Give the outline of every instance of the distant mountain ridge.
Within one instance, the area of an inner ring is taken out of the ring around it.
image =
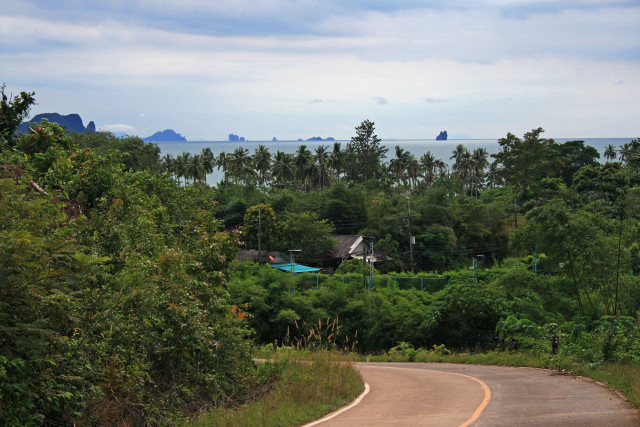
[[[167,129],[163,131],[159,131],[148,137],[142,138],[144,142],[187,142],[187,139],[185,137],[171,129]]]
[[[87,132],[95,132],[96,130],[95,123],[91,120],[85,128],[81,117],[77,114],[62,115],[58,113],[42,113],[36,115],[30,120],[27,122],[23,122],[18,128],[16,133],[28,133],[30,125],[36,123],[40,123],[43,119],[47,119],[50,122],[56,123],[64,127],[69,132],[76,132],[80,133]]]

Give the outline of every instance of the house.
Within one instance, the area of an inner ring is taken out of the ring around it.
[[[351,258],[362,258],[363,250],[365,247],[368,254],[370,252],[368,243],[364,240],[363,236],[355,235],[330,235],[329,238],[336,241],[332,253],[332,260],[338,261],[338,263]]]
[[[279,264],[289,263],[290,261],[287,255],[282,253],[278,251],[261,251],[260,258],[258,261],[258,250],[254,249],[239,249],[237,255],[238,259],[242,261],[252,261],[258,263],[258,262],[262,263]]]

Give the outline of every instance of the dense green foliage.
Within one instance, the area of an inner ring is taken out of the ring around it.
[[[340,348],[357,340],[357,350],[363,352],[378,352],[405,342],[416,348],[427,348],[442,344],[455,349],[489,349],[500,347],[502,339],[514,336],[504,323],[509,318],[528,322],[534,327],[554,324],[556,329],[546,331],[542,341],[547,343],[553,334],[569,330],[570,337],[574,327],[585,333],[596,333],[592,347],[603,361],[602,322],[609,318],[584,316],[581,312],[572,280],[561,276],[532,274],[530,262],[509,260],[503,266],[477,272],[475,284],[471,271],[439,275],[391,275],[375,277],[369,290],[364,290],[361,269],[359,274],[329,277],[325,275],[290,275],[267,266],[261,267],[248,262],[237,264],[229,286],[233,299],[249,305],[249,324],[256,332],[256,339],[263,343],[282,341],[294,324],[312,324],[320,319],[339,319],[344,339],[333,342]],[[635,313],[640,309],[640,278],[626,274],[619,292],[620,299],[626,301],[624,312]],[[640,345],[640,335],[632,317],[625,317],[625,332],[634,346]],[[622,351],[619,356],[628,355],[630,351]],[[362,266],[358,261],[353,267]]]
[[[219,231],[220,224],[214,215],[214,194],[208,186],[182,186],[160,170],[159,149],[136,138],[118,139],[107,133],[68,135],[60,126],[44,121],[10,143],[5,139],[0,157],[0,420],[0,425],[75,424],[163,424],[178,416],[196,412],[204,405],[219,405],[247,393],[254,374],[244,312],[230,304],[226,287],[228,266],[238,247],[233,234]]]
[[[485,149],[470,151],[460,144],[453,151],[451,168],[428,153],[418,159],[398,146],[389,162],[370,121],[362,122],[344,151],[339,143],[310,152],[303,144],[294,155],[278,152],[272,156],[264,145],[251,154],[241,147],[215,157],[211,151],[160,158],[158,147],[134,137],[117,138],[108,133],[69,134],[59,125],[43,121],[21,136],[12,133],[33,102],[33,94],[22,93],[10,100],[3,93],[0,145],[0,405],[3,425],[52,423],[119,424],[165,423],[206,406],[244,399],[257,376],[250,360],[251,336],[259,343],[290,342],[293,328],[311,335],[314,325],[341,325],[324,345],[365,352],[379,352],[392,348],[465,349],[514,348],[544,349],[553,334],[560,336],[564,351],[595,363],[610,360],[637,363],[640,313],[640,140],[606,149],[607,163],[597,163],[598,153],[579,140],[560,144],[543,137],[540,127],[519,138],[509,133],[491,163]],[[293,275],[250,263],[233,263],[238,246],[255,249],[303,251],[295,259],[346,275]],[[332,233],[374,236],[377,258],[373,278],[358,260],[331,265]],[[222,169],[225,178],[213,189],[204,178],[215,167]]]

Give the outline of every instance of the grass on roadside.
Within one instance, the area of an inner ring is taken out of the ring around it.
[[[248,403],[237,408],[222,408],[206,413],[186,425],[193,426],[266,426],[296,426],[317,419],[330,412],[353,401],[364,389],[364,384],[359,374],[354,368],[351,360],[332,352],[319,351],[305,355],[305,362],[296,361],[296,355],[291,353],[273,353],[274,362],[268,361],[264,363],[286,364],[273,390],[261,399]]]

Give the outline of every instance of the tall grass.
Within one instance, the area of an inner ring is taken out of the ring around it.
[[[295,361],[295,352],[279,352],[273,354],[278,363],[286,363],[286,367],[282,370],[282,375],[271,392],[260,399],[246,404],[238,408],[221,408],[205,414],[186,424],[192,426],[296,426],[319,418],[325,414],[349,403],[364,390],[364,384],[359,374],[353,366],[351,359],[335,352],[319,351],[305,354],[305,361]]]

